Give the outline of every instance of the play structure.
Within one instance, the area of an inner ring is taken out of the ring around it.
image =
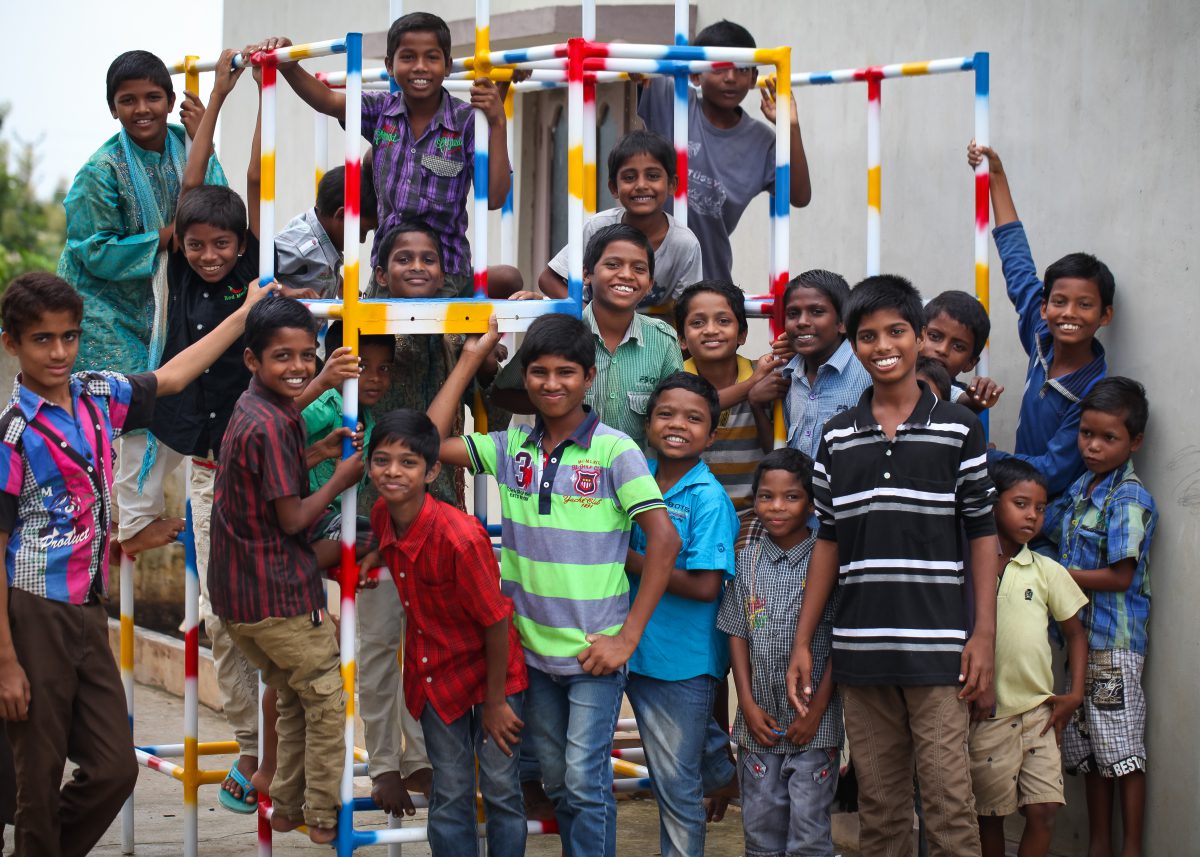
[[[343,344],[357,351],[359,335],[379,333],[408,334],[483,333],[494,315],[502,333],[519,333],[540,315],[561,312],[579,316],[583,306],[583,220],[596,209],[596,86],[629,79],[629,75],[668,75],[674,77],[674,142],[679,180],[673,216],[687,225],[688,74],[745,65],[775,75],[777,99],[786,111],[792,87],[867,83],[867,274],[881,272],[881,90],[884,79],[962,72],[975,74],[975,137],[982,146],[988,143],[988,54],[880,66],[792,74],[790,47],[743,49],[688,46],[688,3],[676,2],[673,44],[600,43],[595,41],[595,2],[583,0],[581,36],[562,44],[498,51],[490,50],[490,0],[477,0],[474,53],[456,60],[446,89],[462,92],[476,76],[511,82],[514,69],[530,70],[530,78],[511,85],[505,99],[510,153],[514,141],[513,115],[521,93],[566,85],[568,92],[568,297],[560,300],[496,301],[487,299],[488,245],[488,135],[485,117],[476,112],[472,238],[474,299],[364,300],[359,297],[360,266],[359,221],[362,89],[395,86],[383,68],[363,70],[361,33],[234,59],[236,65],[257,64],[262,70],[260,273],[264,282],[274,279],[276,108],[276,71],[279,63],[333,55],[345,56],[345,71],[317,75],[326,85],[346,91],[344,299],[307,301],[315,316],[343,321]],[[378,810],[369,798],[354,798],[354,777],[365,775],[369,760],[355,748],[356,616],[355,515],[342,516],[340,584],[340,647],[346,696],[345,763],[336,847],[339,857],[347,857],[360,846],[387,844],[395,857],[403,844],[427,840],[425,826],[390,820],[390,829],[362,830],[353,826],[356,813]],[[237,753],[237,743],[198,741],[198,581],[189,507],[186,535],[185,706],[183,743],[138,748],[138,760],[145,766],[180,780],[183,786],[183,854],[198,855],[198,788],[223,781],[226,771],[200,769],[200,756]],[[782,295],[789,278],[789,124],[783,114],[776,126],[775,193],[770,196],[770,279],[768,293],[747,299],[748,314],[770,320],[773,334],[782,329]],[[986,163],[975,171],[974,276],[978,299],[988,308],[987,234],[990,227]],[[133,560],[121,558],[121,669],[133,724]],[[650,786],[643,753],[634,747],[613,753],[614,792],[640,791]],[[520,188],[516,179],[501,212],[500,262],[515,265],[514,195]],[[199,73],[213,70],[216,61],[193,55],[174,65],[173,72],[186,75],[185,89],[199,93]],[[323,115],[315,123],[317,182],[328,165],[328,126]],[[343,424],[352,429],[358,424],[357,380],[345,381]],[[259,810],[259,855],[271,854],[270,801],[262,800]],[[135,835],[132,797],[122,813],[122,852],[134,853]],[[474,514],[488,524],[487,492],[480,477],[474,491]],[[530,821],[529,833],[555,833],[555,823]],[[776,442],[784,442],[781,405],[776,410]],[[343,494],[343,508],[355,508],[356,487]],[[633,720],[621,720],[618,732],[637,730]],[[978,371],[986,375],[986,350]],[[168,760],[182,756],[182,766]]]

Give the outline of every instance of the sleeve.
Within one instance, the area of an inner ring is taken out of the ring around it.
[[[994,488],[987,472],[987,457],[986,440],[982,424],[979,420],[972,418],[967,436],[962,445],[956,487],[956,506],[968,540],[992,535],[996,532],[992,509],[994,501]]]
[[[687,536],[681,548],[676,565],[690,571],[717,569],[723,571],[725,577],[732,577],[735,566],[733,546],[738,533],[737,518],[727,494],[715,486],[697,496],[697,500],[692,507]]]
[[[497,472],[499,446],[506,441],[506,432],[495,432],[489,434],[473,433],[462,437],[467,449],[471,461],[469,469],[472,474],[484,473],[495,476]]]
[[[149,427],[153,419],[157,393],[158,378],[153,372],[141,373],[127,376],[117,373],[105,372],[90,377],[101,378],[108,382],[109,390],[107,405],[110,423],[112,427],[114,438],[126,432]]]
[[[668,330],[665,337],[666,341],[663,363],[659,381],[666,378],[675,373],[683,370],[683,360],[678,338],[674,332]]]
[[[500,593],[500,572],[491,544],[478,520],[471,519],[466,522],[471,528],[468,537],[458,540],[455,582],[455,590],[461,599],[465,612],[482,627],[489,627],[506,618],[513,612],[511,602]]]
[[[0,443],[0,497],[10,496],[17,499],[22,492],[25,467],[23,456],[16,441],[10,443],[6,440]]]
[[[371,146],[376,145],[375,132],[387,101],[392,97],[391,93],[373,92],[363,92],[361,100],[361,134]]]
[[[564,245],[547,263],[547,267],[562,278],[567,280],[568,274],[568,247]]]
[[[300,241],[296,230],[289,226],[277,234],[274,239],[274,264],[276,276],[280,278],[290,277],[298,273],[303,273],[306,268],[306,259],[300,249]]]
[[[66,249],[90,275],[102,280],[117,281],[150,277],[153,273],[159,243],[157,230],[128,235],[122,216],[117,181],[107,170],[88,164],[77,175],[63,203],[66,216]]]
[[[564,245],[559,251],[546,265],[563,279],[568,279],[569,268],[568,247]],[[591,238],[600,227],[615,222],[621,222],[619,217],[614,221],[608,221],[601,223],[599,219],[600,214],[593,214],[585,219],[582,238],[582,244],[585,249]]]
[[[1042,535],[1055,545],[1060,544],[1062,523],[1069,513],[1072,503],[1072,497],[1070,491],[1065,491],[1052,501],[1046,507],[1042,531]]]
[[[654,477],[650,474],[645,457],[635,442],[627,437],[621,437],[613,449],[608,471],[613,482],[613,492],[619,506],[631,520],[643,512],[655,508],[665,508],[665,504]]]
[[[1043,323],[1040,316],[1043,288],[1031,252],[1023,225],[1019,220],[994,228],[993,235],[997,250],[1000,257],[1008,295],[1019,316],[1018,331],[1022,345],[1027,354],[1033,354]]]
[[[306,442],[310,446],[324,438],[336,428],[341,426],[341,412],[334,413],[335,409],[332,405],[327,393],[311,403],[302,411],[301,416],[306,428]]]
[[[1052,571],[1047,577],[1047,604],[1050,614],[1056,622],[1062,622],[1078,613],[1088,602],[1087,596],[1071,577],[1068,571],[1060,564],[1050,560]]]
[[[833,497],[830,472],[831,464],[826,438],[823,431],[813,469],[813,499],[819,523],[817,537],[827,541],[836,541],[837,537],[833,506]]]
[[[1122,560],[1139,558],[1147,546],[1145,542],[1152,511],[1143,502],[1141,486],[1133,482],[1127,482],[1117,488],[1109,505],[1108,519],[1106,523],[1107,535],[1107,562],[1110,566]]]
[[[228,180],[216,155],[215,154],[210,157],[206,170],[205,181],[205,185],[224,186],[228,186]]]
[[[1047,479],[1049,496],[1054,497],[1066,490],[1077,477],[1081,469],[1081,459],[1078,447],[1078,434],[1081,412],[1077,403],[1072,403],[1066,410],[1055,432],[1046,445],[1045,451],[1037,455],[1011,453],[1016,457],[1029,463],[1039,470]]]
[[[639,90],[637,112],[648,130],[671,139],[673,134],[673,110],[674,88],[673,78],[669,76],[650,78],[650,80]]]
[[[302,497],[306,494],[307,476],[297,465],[303,455],[301,432],[288,426],[278,426],[279,430],[272,431],[272,443],[264,443],[266,427],[260,427],[247,439],[245,467],[252,470],[257,458],[257,472],[261,485],[262,496],[265,501],[270,502],[289,496]],[[251,455],[252,450],[259,454]]]
[[[670,300],[676,300],[687,287],[701,281],[703,277],[701,248],[693,233],[685,229],[691,240],[685,240],[681,251],[676,282],[671,285],[669,296]]]
[[[735,636],[745,639],[749,639],[749,627],[743,607],[747,588],[743,571],[739,568],[732,584],[725,589],[719,610],[716,625],[717,629],[731,636]]]

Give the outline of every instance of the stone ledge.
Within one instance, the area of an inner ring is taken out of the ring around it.
[[[171,694],[182,697],[184,688],[184,644],[182,640],[134,625],[134,678],[137,683],[160,688]],[[217,712],[221,712],[223,707],[215,673],[214,661],[210,650],[202,646],[199,650],[198,673],[198,687],[200,703]],[[109,618],[109,642],[118,666],[120,662],[120,621]]]

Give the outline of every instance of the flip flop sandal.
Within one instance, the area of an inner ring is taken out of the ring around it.
[[[242,788],[242,799],[236,797],[222,786],[218,794],[220,804],[227,809],[240,814],[250,814],[255,812],[257,808],[257,791],[239,769],[235,760],[229,771],[227,778],[231,778]],[[247,802],[247,797],[255,797],[255,801]]]

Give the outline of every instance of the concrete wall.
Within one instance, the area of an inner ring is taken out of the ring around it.
[[[1193,146],[1200,133],[1200,93],[1193,76],[1193,50],[1200,32],[1200,6],[1180,0],[1130,4],[1114,0],[966,3],[937,0],[899,4],[877,0],[836,3],[747,1],[736,6],[699,0],[697,27],[732,13],[766,42],[792,44],[795,70],[816,70],[992,51],[992,142],[1006,163],[1040,268],[1073,249],[1096,252],[1112,267],[1119,283],[1115,321],[1104,334],[1111,370],[1143,380],[1155,406],[1138,469],[1156,497],[1162,516],[1152,564],[1155,597],[1151,655],[1148,668],[1150,784],[1146,852],[1161,855],[1193,854],[1200,837],[1200,755],[1187,727],[1200,721],[1200,689],[1191,672],[1200,655],[1200,629],[1193,616],[1200,589],[1193,561],[1200,552],[1200,447],[1190,434],[1200,415],[1195,375],[1174,361],[1195,333],[1200,307],[1194,252],[1199,171]],[[972,80],[966,75],[886,82],[883,89],[883,268],[908,275],[930,296],[945,287],[972,288],[972,187],[964,152],[972,131]],[[857,85],[803,90],[797,94],[815,189],[812,205],[793,215],[791,271],[821,266],[841,271],[853,282],[865,269],[865,87]],[[225,41],[236,45],[268,33],[285,32],[297,40],[322,38],[350,28],[369,30],[386,26],[383,2],[352,0],[332,5],[306,0],[277,5],[228,0],[225,18]],[[993,438],[1002,446],[1011,443],[1025,366],[993,253],[993,373],[1009,388],[993,419]],[[280,145],[280,218],[310,200],[311,120],[288,94],[280,110],[280,127],[289,129]],[[766,199],[746,215],[735,243],[738,275],[747,290],[761,292],[766,284]],[[251,119],[248,89],[239,93],[222,133],[222,154],[231,175],[243,166]],[[1086,832],[1080,788],[1072,787],[1056,845],[1060,853],[1084,854]],[[472,16],[471,0],[443,0],[436,8],[447,20]],[[493,15],[546,4],[494,0]],[[630,41],[668,40],[665,31],[626,33]]]

